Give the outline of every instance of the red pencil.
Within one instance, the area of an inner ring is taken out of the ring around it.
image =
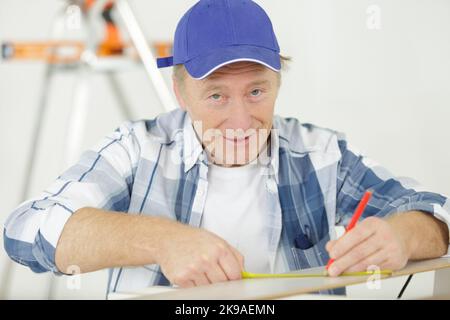
[[[364,211],[371,197],[372,193],[371,191],[366,191],[355,211],[350,222],[347,227],[345,233],[346,233],[353,229],[360,217]],[[334,261],[334,259],[330,259],[326,266],[327,270]]]

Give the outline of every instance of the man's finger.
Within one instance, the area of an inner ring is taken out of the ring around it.
[[[383,244],[379,241],[378,241],[377,237],[372,236],[355,246],[349,251],[345,254],[339,258],[335,260],[328,270],[329,274],[332,276],[336,276],[340,274],[345,270],[357,264],[376,252],[381,248]]]
[[[337,240],[329,240],[331,241],[327,242],[326,247],[326,249],[329,253],[330,251],[336,244]]]
[[[379,268],[380,270],[385,268],[385,264],[387,261],[387,255],[385,250],[382,249],[377,251],[363,260],[343,271],[344,272],[352,272],[367,271],[370,266],[375,266]]]
[[[370,237],[374,234],[376,230],[371,226],[366,223],[362,222],[363,223],[359,224],[353,229],[337,240],[335,244],[330,251],[330,257],[336,260],[343,256],[350,251],[356,246],[364,241]]]
[[[238,250],[231,246],[229,246],[229,247],[237,260],[239,263],[242,272],[245,268],[244,265],[244,258],[243,256]]]
[[[240,262],[233,252],[230,249],[229,253],[219,258],[219,264],[223,270],[229,281],[230,280],[236,280],[241,279],[241,273],[243,269],[241,266]]]
[[[191,280],[195,283],[196,286],[201,286],[205,285],[210,284],[210,282],[204,273],[201,272],[194,276],[195,277]]]
[[[211,268],[206,272],[206,276],[210,282],[211,283],[224,282],[228,280],[228,278],[222,268],[217,264],[215,267]]]
[[[187,288],[194,287],[195,285],[194,281],[191,280],[187,280],[179,284],[178,285],[183,288]]]

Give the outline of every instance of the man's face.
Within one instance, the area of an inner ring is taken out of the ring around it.
[[[278,91],[279,81],[277,73],[259,64],[251,62],[237,62],[220,68],[203,80],[195,80],[186,73],[183,83],[179,84],[174,78],[174,89],[180,106],[187,111],[193,122],[195,130],[210,158],[214,163],[225,166],[243,165],[254,160],[265,145],[271,129],[275,103]]]

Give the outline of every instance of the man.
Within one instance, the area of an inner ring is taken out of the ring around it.
[[[282,60],[279,47],[268,16],[258,5],[249,0],[200,0],[179,21],[175,35],[173,57],[158,59],[159,67],[174,65],[173,88],[181,108],[147,121],[127,122],[95,148],[86,152],[78,163],[64,173],[41,195],[24,203],[13,212],[6,223],[4,236],[5,248],[11,258],[37,272],[71,273],[74,265],[83,273],[110,267],[108,292],[129,291],[153,285],[199,286],[217,282],[240,279],[243,269],[253,272],[281,272],[325,265],[331,256],[335,260],[328,272],[334,277],[346,271],[360,271],[374,265],[384,269],[400,269],[411,259],[439,257],[447,252],[449,241],[449,201],[442,195],[415,189],[352,149],[340,133],[274,115],[274,108],[280,84]],[[373,190],[373,196],[359,224],[337,241],[334,227],[346,225],[363,194],[368,189]]]

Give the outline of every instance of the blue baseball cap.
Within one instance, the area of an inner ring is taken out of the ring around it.
[[[270,19],[264,10],[252,0],[200,0],[184,14],[177,26],[174,39],[173,56],[156,59],[158,68],[167,67],[183,63],[190,76],[196,79],[203,79],[222,66],[239,61],[252,61],[263,65],[277,72],[281,70],[280,49]]]

